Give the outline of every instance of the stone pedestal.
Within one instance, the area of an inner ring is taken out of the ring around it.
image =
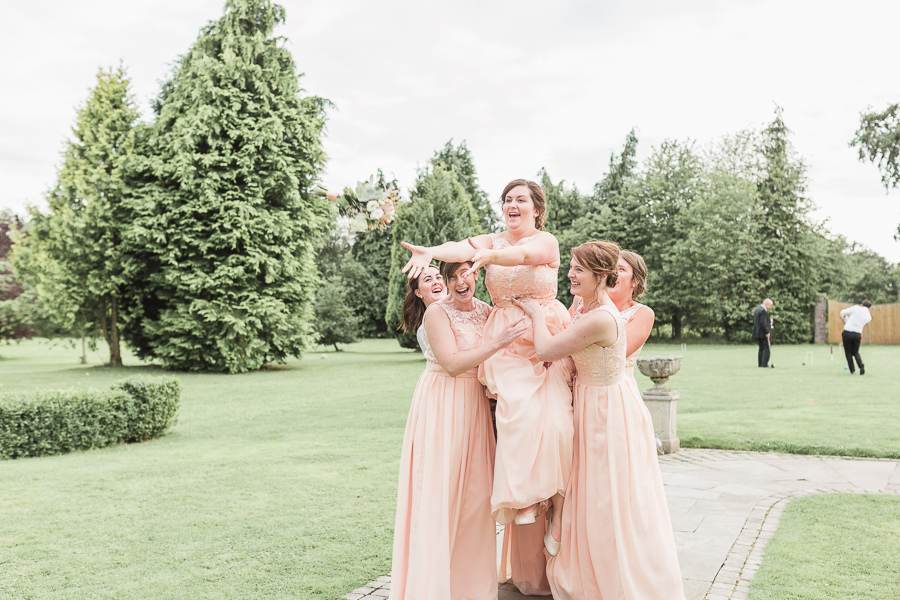
[[[638,358],[637,365],[641,373],[651,378],[655,385],[642,393],[642,397],[651,415],[655,434],[661,445],[661,451],[666,454],[675,452],[681,447],[676,431],[676,419],[678,392],[665,387],[665,382],[680,369],[682,356],[669,356],[667,357],[658,357]]]
[[[676,432],[676,416],[678,392],[670,390],[663,393],[652,393],[652,389],[642,392],[642,397],[650,413],[654,427],[655,436],[660,440],[662,453],[666,454],[676,452],[680,447],[680,442]]]

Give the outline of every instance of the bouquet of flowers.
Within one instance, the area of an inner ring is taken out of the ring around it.
[[[381,187],[372,175],[368,180],[358,182],[355,189],[347,187],[339,194],[327,191],[320,186],[317,190],[320,195],[327,197],[338,204],[339,213],[348,220],[351,230],[358,232],[368,231],[377,228],[382,230],[392,222],[400,197],[399,191],[390,182]]]

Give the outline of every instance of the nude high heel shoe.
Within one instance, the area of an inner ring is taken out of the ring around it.
[[[547,519],[547,528],[544,537],[544,545],[549,556],[554,557],[559,553],[561,542],[552,537],[552,521],[555,514],[554,508],[552,505],[548,508]]]

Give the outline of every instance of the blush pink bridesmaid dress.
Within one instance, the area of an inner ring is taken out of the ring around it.
[[[547,574],[554,598],[558,600],[618,599],[629,600],[684,600],[684,592],[671,523],[658,464],[653,426],[648,410],[625,374],[626,356],[625,322],[615,308],[603,306],[592,310],[608,310],[619,321],[616,343],[607,347],[593,344],[573,355],[577,372],[574,387],[575,429],[575,456],[563,511],[561,548],[557,556],[548,560]],[[577,311],[572,318],[573,324],[583,315]]]
[[[488,398],[474,368],[453,378],[440,367],[424,335],[423,350],[427,363],[413,396],[401,453],[397,511],[395,525],[390,596],[394,600],[496,600],[498,595],[496,568],[496,526],[490,515],[490,498],[495,444]],[[442,299],[427,309],[447,312],[459,351],[480,346],[482,329],[490,312],[489,305],[477,300],[475,311],[456,311]]]

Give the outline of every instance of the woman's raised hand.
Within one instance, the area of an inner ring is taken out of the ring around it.
[[[463,275],[464,278],[472,273],[476,273],[481,267],[492,263],[494,250],[488,248],[482,244],[476,241],[472,238],[468,238],[468,243],[474,248],[475,253],[471,260],[473,264]]]
[[[532,298],[514,298],[512,301],[515,305],[520,307],[532,320],[540,310],[539,303]]]
[[[506,327],[493,340],[498,344],[498,348],[502,348],[507,346],[528,330],[529,326],[524,319],[520,319],[519,321]]]
[[[408,279],[413,279],[418,277],[431,263],[433,257],[431,252],[428,248],[411,244],[406,242],[401,242],[401,245],[412,252],[412,256],[401,271],[407,274]]]

